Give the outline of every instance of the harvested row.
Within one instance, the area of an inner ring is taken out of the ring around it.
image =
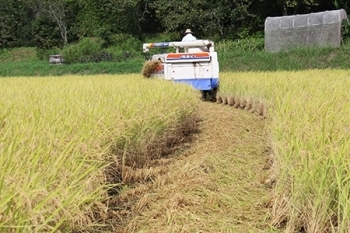
[[[119,195],[112,198],[111,202],[128,204],[123,211],[118,209],[120,221],[125,223],[112,232],[155,232],[230,232],[279,233],[266,219],[270,209],[266,204],[270,197],[271,190],[270,185],[264,182],[269,173],[267,161],[269,154],[269,142],[266,136],[265,120],[258,116],[226,106],[216,104],[203,100],[199,105],[199,130],[187,148],[178,151],[170,157],[160,159],[148,170],[153,176],[147,181],[130,186]]]

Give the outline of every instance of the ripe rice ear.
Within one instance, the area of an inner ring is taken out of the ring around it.
[[[256,113],[259,114],[260,103],[259,100],[255,100],[252,105],[251,113],[252,111],[252,113]]]
[[[234,97],[230,96],[228,98],[228,105],[233,106],[235,102],[234,99]]]
[[[268,114],[268,107],[266,103],[262,103],[262,107],[261,116],[264,116],[262,117],[266,118]]]
[[[242,99],[240,103],[240,108],[244,109],[245,108],[247,104],[247,101],[243,96]]]
[[[237,108],[241,105],[240,104],[241,101],[239,97],[235,97],[235,103],[234,107]]]
[[[252,109],[253,108],[253,104],[251,99],[250,98],[247,102],[245,109],[246,110],[248,111]]]
[[[221,96],[217,95],[216,100],[216,102],[220,104],[223,103],[223,100]]]
[[[147,78],[150,78],[152,74],[155,70],[155,69],[162,63],[158,60],[154,61],[146,61],[144,64],[142,71],[142,75]]]
[[[265,110],[264,109],[265,107],[263,103],[260,103],[258,109],[258,114],[262,116],[264,116],[264,112]]]

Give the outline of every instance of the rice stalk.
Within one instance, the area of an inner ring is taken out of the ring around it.
[[[150,78],[152,74],[153,74],[156,69],[161,63],[159,60],[153,60],[149,61],[146,61],[143,66],[142,73],[142,75],[146,78]]]

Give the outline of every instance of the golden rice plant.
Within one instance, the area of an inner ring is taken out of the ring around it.
[[[105,170],[113,161],[112,156],[129,156],[131,151],[146,147],[154,139],[193,113],[198,99],[193,90],[170,82],[142,79],[140,75],[101,75],[97,76],[81,76],[26,78],[0,78],[0,155],[0,232],[70,232],[94,225],[95,208],[107,198],[106,190],[119,184],[107,184]],[[104,213],[106,207],[102,207],[97,210]],[[123,158],[113,158],[121,162]]]
[[[258,114],[268,114],[268,127],[270,134],[273,162],[271,178],[275,182],[271,203],[272,207],[271,216],[271,221],[274,225],[284,227],[286,232],[297,232],[302,229],[306,232],[334,232],[341,233],[350,232],[350,185],[349,181],[350,173],[350,121],[349,88],[350,84],[349,71],[345,70],[308,70],[310,71],[287,72],[264,72],[228,73],[221,74],[221,82],[220,91],[251,100],[251,105],[247,104]]]

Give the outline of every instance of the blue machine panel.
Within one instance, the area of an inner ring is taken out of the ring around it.
[[[176,82],[185,83],[190,85],[196,89],[201,91],[210,90],[218,87],[219,85],[219,79],[217,78],[209,78],[207,79],[179,79],[173,80]]]

